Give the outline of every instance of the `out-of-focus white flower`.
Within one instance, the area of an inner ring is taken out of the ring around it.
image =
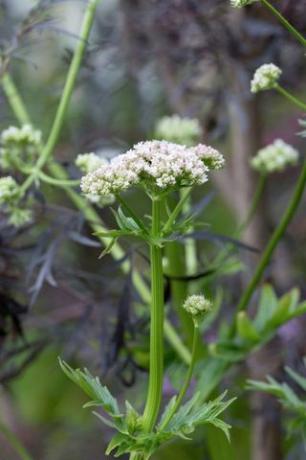
[[[162,117],[157,123],[155,133],[157,139],[165,140],[167,141],[185,145],[190,146],[194,145],[200,140],[201,134],[201,127],[199,121],[195,119],[185,117],[181,117],[177,115],[176,115]]]
[[[283,71],[279,67],[272,63],[269,64],[265,64],[257,69],[251,82],[251,92],[254,93],[265,90],[274,88],[277,84]]]
[[[8,128],[1,133],[0,140],[1,147],[0,152],[0,164],[3,169],[20,169],[28,163],[31,162],[37,158],[39,148],[42,138],[42,132],[34,129],[30,124],[26,124],[21,127],[12,126]]]
[[[210,311],[211,311],[212,305],[211,301],[208,300],[205,296],[201,295],[192,295],[188,297],[187,298],[183,305],[184,310],[188,313],[191,314],[194,319],[199,319],[206,313]]]
[[[15,227],[21,227],[31,222],[33,218],[33,214],[31,210],[30,209],[14,208],[9,215],[8,222]]]
[[[148,141],[139,143],[126,153],[119,155],[106,164],[82,178],[81,187],[85,194],[96,195],[108,195],[120,193],[132,186],[142,185],[149,191],[155,193],[163,191],[169,191],[184,186],[188,186],[204,184],[208,180],[207,173],[209,169],[205,162],[211,162],[211,158],[216,156],[217,152],[210,147],[202,145],[195,147],[188,147],[164,141]]]
[[[94,153],[85,153],[83,154],[79,154],[76,159],[75,162],[76,166],[84,173],[88,173],[93,171],[106,164],[107,164],[107,161],[103,158]]]
[[[0,205],[6,205],[11,203],[15,201],[19,196],[19,191],[20,187],[19,186],[13,177],[9,176],[5,177],[0,178]]]
[[[241,8],[257,1],[259,0],[230,0],[231,6],[237,8]]]
[[[203,144],[198,144],[198,145],[193,148],[193,149],[199,157],[209,169],[213,169],[218,170],[224,167],[225,161],[224,157],[220,152],[213,148],[209,146],[207,146]]]
[[[299,156],[299,152],[295,148],[281,140],[282,139],[277,139],[271,144],[259,150],[257,154],[251,161],[251,166],[258,171],[262,173],[270,173],[283,171],[287,166],[292,165],[296,165],[298,161]]]

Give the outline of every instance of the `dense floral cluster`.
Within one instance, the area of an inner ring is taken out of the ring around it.
[[[270,64],[265,64],[257,69],[251,82],[251,92],[254,93],[265,90],[274,88],[277,84],[283,71],[279,67],[272,63]]]
[[[269,173],[282,171],[289,165],[294,165],[298,162],[299,154],[297,150],[280,139],[278,139],[271,144],[262,149],[260,149],[255,157],[251,161],[252,167],[260,172],[265,173]]]
[[[231,6],[235,7],[236,8],[241,8],[257,1],[259,0],[230,0]]]
[[[198,120],[185,117],[181,117],[178,115],[174,115],[172,116],[167,116],[163,117],[158,121],[155,132],[156,138],[167,141],[185,145],[191,146],[199,142],[201,135],[201,128],[200,124]]]
[[[32,213],[29,209],[25,209],[20,206],[21,192],[20,186],[12,176],[8,176],[0,178],[0,205],[3,210],[8,216],[8,222],[12,225],[19,227],[31,221]]]
[[[206,313],[210,311],[212,307],[212,303],[206,298],[202,295],[190,295],[185,301],[183,305],[184,310],[188,313],[191,314],[194,319],[199,319]]]
[[[208,146],[188,147],[164,141],[150,141],[138,143],[126,153],[116,156],[107,164],[88,174],[82,179],[81,188],[85,194],[106,196],[119,193],[132,186],[141,185],[150,192],[156,193],[178,188],[184,186],[188,186],[204,184],[208,180],[207,173],[214,164],[220,166],[222,159],[222,155],[214,149]]]
[[[42,136],[41,131],[34,129],[30,124],[26,124],[21,127],[12,126],[2,132],[0,138],[0,142],[1,146],[0,151],[0,165],[4,170],[13,169],[21,169],[28,164],[33,162],[37,158]]]

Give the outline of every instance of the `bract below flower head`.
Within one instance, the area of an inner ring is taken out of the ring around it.
[[[259,0],[230,0],[231,6],[237,8],[241,8],[253,3]]]
[[[257,69],[251,82],[251,92],[253,93],[274,88],[277,84],[283,71],[279,67],[272,63],[268,64],[265,64]]]
[[[155,133],[157,138],[163,140],[189,146],[195,145],[200,139],[201,135],[201,127],[199,121],[196,119],[184,117],[180,117],[179,115],[173,115],[162,117],[157,123]]]
[[[281,140],[282,139],[277,139],[271,144],[259,150],[257,154],[251,161],[251,166],[258,171],[262,173],[268,173],[279,172],[283,171],[286,167],[290,165],[292,166],[297,164],[299,156],[299,152],[295,148]]]
[[[107,164],[88,174],[82,179],[81,184],[82,191],[86,194],[99,195],[107,195],[120,193],[132,186],[136,186],[141,185],[149,192],[153,194],[172,190],[180,187],[204,184],[208,179],[207,173],[209,169],[206,163],[216,151],[215,150],[203,145],[199,148],[188,147],[173,143],[154,140],[156,141],[141,142],[137,144],[129,151],[114,158]]]

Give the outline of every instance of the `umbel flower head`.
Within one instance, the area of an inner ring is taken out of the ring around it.
[[[237,8],[241,8],[257,1],[259,0],[230,0],[231,6]]]
[[[211,311],[212,305],[211,301],[208,300],[205,296],[201,295],[192,295],[188,297],[187,298],[183,305],[184,310],[188,313],[191,314],[194,320],[200,320],[203,316],[207,312]]]
[[[251,92],[253,93],[274,88],[277,84],[283,71],[279,67],[272,63],[268,64],[265,64],[257,69],[251,82]]]
[[[0,205],[8,216],[8,222],[12,225],[18,227],[24,225],[30,221],[32,217],[32,213],[31,210],[25,209],[20,205],[20,201],[21,195],[20,186],[12,176],[8,176],[0,178]]]
[[[298,161],[299,156],[299,152],[295,148],[281,140],[282,139],[277,139],[271,144],[259,150],[257,154],[251,161],[251,166],[258,171],[262,173],[270,173],[283,171],[287,166],[292,165],[296,165]]]
[[[167,141],[185,145],[190,146],[194,145],[200,140],[201,134],[201,127],[199,121],[196,119],[184,117],[180,117],[179,115],[173,115],[162,117],[157,123],[155,133],[157,139],[165,140]]]
[[[88,174],[82,178],[81,185],[82,191],[86,194],[105,196],[122,192],[133,186],[141,185],[150,193],[154,194],[174,190],[180,187],[204,184],[208,179],[207,174],[209,170],[208,166],[221,161],[222,155],[211,147],[207,146],[188,147],[173,143],[157,140],[138,143],[126,153],[116,156],[107,164]]]
[[[28,163],[30,163],[37,158],[39,145],[40,145],[42,136],[41,131],[34,129],[30,124],[26,124],[21,127],[12,126],[2,132],[0,138],[1,149],[0,150],[0,164],[3,169],[18,169]]]

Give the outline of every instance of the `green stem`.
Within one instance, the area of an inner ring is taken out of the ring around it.
[[[38,175],[39,178],[46,183],[60,187],[72,187],[79,186],[80,184],[80,180],[76,180],[56,179],[52,177],[51,177],[41,171],[40,171]]]
[[[306,38],[293,26],[291,24],[271,3],[267,0],[261,0],[261,1],[265,7],[271,11],[277,18],[286,29],[304,46],[306,46]]]
[[[174,405],[171,411],[168,416],[163,422],[163,423],[159,428],[161,432],[168,424],[172,418],[179,408],[183,400],[190,385],[193,373],[196,360],[197,353],[196,353],[199,340],[199,326],[197,322],[194,322],[193,340],[192,345],[191,361],[188,370],[184,383],[181,389]]]
[[[143,416],[143,426],[145,431],[150,432],[153,428],[157,418],[160,406],[162,396],[163,374],[163,354],[164,296],[163,276],[162,265],[162,249],[157,245],[153,243],[150,246],[151,274],[151,298],[150,341],[150,362],[149,381],[147,399]],[[161,230],[161,215],[162,203],[160,199],[153,198],[152,203],[152,240],[159,239]]]
[[[181,198],[170,215],[167,221],[162,230],[162,234],[166,235],[171,229],[183,207],[189,197],[191,192],[191,188],[187,188],[189,189],[184,190],[181,195]]]
[[[5,94],[14,113],[20,124],[31,123],[30,119],[22,100],[19,95],[16,87],[8,73],[3,76],[1,81]],[[76,207],[81,211],[94,232],[107,231],[100,217],[86,199],[69,187],[64,187],[67,194]],[[189,351],[180,339],[171,323],[165,319],[164,329],[167,340],[184,362],[188,364],[190,361],[190,355]],[[142,277],[137,270],[133,270],[133,282],[143,301],[147,303],[151,301],[150,293]],[[67,180],[67,175],[65,169],[57,163],[49,162],[48,167],[51,174],[60,180]],[[124,253],[119,244],[114,244],[111,250],[112,257],[116,260],[120,260],[124,257]],[[130,265],[128,259],[120,265],[124,273],[130,272]],[[110,240],[99,236],[100,241],[106,246]],[[23,117],[26,112],[26,118]],[[11,98],[12,94],[15,97]]]
[[[5,425],[1,422],[0,423],[0,430],[14,450],[16,451],[22,460],[33,460],[33,459],[13,431],[12,431]]]
[[[285,232],[295,213],[303,195],[306,184],[306,160],[304,160],[303,167],[289,204],[282,217],[279,224],[273,233],[263,253],[260,261],[257,267],[253,277],[247,288],[243,294],[237,308],[238,311],[244,310],[248,305],[251,298],[255,290],[263,275],[263,273],[270,260],[273,253],[280,239],[281,239]]]
[[[67,76],[66,81],[61,98],[47,142],[43,148],[35,169],[40,170],[46,163],[53,152],[59,137],[64,121],[65,117],[72,94],[80,68],[93,22],[97,6],[99,0],[89,0],[86,9],[80,34],[80,38],[72,59]],[[23,192],[25,192],[35,180],[37,176],[35,173],[25,181],[23,185]]]
[[[278,84],[276,84],[275,88],[279,93],[285,97],[296,106],[304,111],[306,111],[306,104],[304,103],[294,96],[284,88]]]

